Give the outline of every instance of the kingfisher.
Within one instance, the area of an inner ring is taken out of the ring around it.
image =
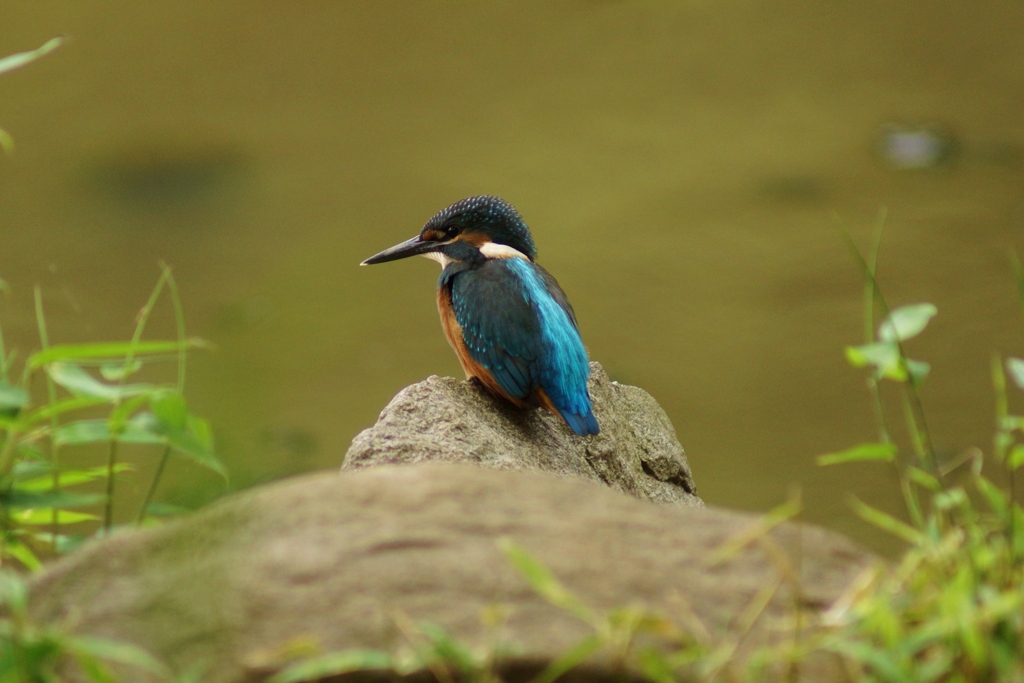
[[[420,254],[438,262],[443,267],[438,281],[437,303],[445,336],[456,353],[467,378],[476,378],[486,389],[521,408],[542,406],[560,416],[572,431],[581,436],[599,434],[588,391],[589,363],[572,306],[554,278],[536,262],[536,248],[527,226],[514,206],[495,196],[483,195],[460,200],[434,215],[414,237],[366,259],[361,265],[379,264]]]

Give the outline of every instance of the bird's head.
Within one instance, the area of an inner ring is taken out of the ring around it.
[[[461,200],[440,211],[426,223],[417,236],[383,251],[365,260],[361,265],[381,263],[416,255],[423,255],[438,261],[443,267],[451,262],[472,259],[501,258],[525,258],[531,261],[535,258],[536,249],[526,225],[514,207],[498,197],[483,195]]]

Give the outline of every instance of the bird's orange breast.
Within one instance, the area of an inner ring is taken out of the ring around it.
[[[475,377],[489,390],[493,393],[520,407],[528,407],[529,404],[520,399],[514,398],[505,392],[487,369],[471,357],[465,344],[461,327],[457,321],[451,299],[450,291],[446,288],[439,288],[437,296],[438,308],[443,330],[449,343],[455,351],[467,378]]]

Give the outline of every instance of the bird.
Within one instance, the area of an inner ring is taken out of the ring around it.
[[[555,278],[536,262],[537,249],[525,221],[511,204],[496,196],[482,195],[459,200],[431,217],[416,236],[366,259],[359,265],[372,265],[419,255],[438,261],[442,268],[438,281],[437,304],[445,336],[455,351],[468,380],[475,377],[487,390],[521,408],[543,407],[558,415],[577,436],[597,435],[600,431],[587,386],[590,371],[588,358],[573,309]]]

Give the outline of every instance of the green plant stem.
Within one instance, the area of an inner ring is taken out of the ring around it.
[[[109,532],[112,525],[113,515],[113,505],[114,483],[115,474],[114,469],[117,462],[117,458],[119,441],[113,438],[109,443],[107,464],[106,495],[103,522],[104,531]]]
[[[148,509],[156,491],[169,457],[171,449],[169,445],[166,445],[157,467],[137,516],[135,525],[139,526],[143,523],[148,513]]]
[[[166,281],[167,287],[170,294],[175,315],[177,338],[179,345],[177,360],[178,366],[177,388],[179,393],[183,391],[185,381],[186,357],[184,313],[176,283],[170,267],[162,263],[162,280]],[[171,449],[168,444],[164,449],[156,470],[136,519],[136,524],[141,525],[146,518],[148,508],[155,494],[169,458]],[[155,297],[151,300],[155,301]]]
[[[1009,512],[1008,531],[1011,561],[1016,562],[1018,558],[1016,548],[1017,548],[1016,537],[1016,513],[1017,505],[1015,495],[1015,469],[1008,467],[1008,479],[1009,499],[1008,508]]]
[[[866,275],[864,286],[864,344],[872,344],[875,340],[875,330],[874,312],[880,293],[877,283],[877,267],[883,231],[887,216],[887,208],[883,206],[879,211],[868,257],[865,262]],[[879,380],[872,376],[867,379],[879,433],[879,442],[888,444],[893,442],[885,410],[885,405]],[[894,457],[891,463],[896,489],[904,498],[909,508],[911,501],[907,499],[907,488],[904,483],[899,461]]]
[[[1010,517],[1009,524],[1011,558],[1016,562],[1016,512],[1017,502],[1014,469],[1007,467],[1009,495],[1009,513]],[[1015,282],[1017,286],[1018,303],[1021,308],[1022,317],[1024,317],[1024,267],[1015,251],[1010,251],[1011,265],[1013,269]],[[1008,414],[1008,409],[1006,403],[1005,380],[1004,376],[1002,396],[1004,416]],[[1000,375],[1002,375],[1002,364],[1000,358],[999,365]],[[1005,452],[1004,457],[1001,461],[1005,463]]]
[[[796,547],[795,554],[794,580],[791,588],[792,592],[794,617],[793,640],[793,648],[795,652],[801,651],[805,635],[804,630],[804,597],[805,593],[802,583],[802,573],[804,557],[804,545],[802,521],[802,490],[797,488],[794,495],[799,499],[799,508],[797,514],[793,517]],[[798,658],[787,662],[787,678],[791,683],[795,683],[800,680],[800,667]]]
[[[124,363],[124,368],[129,368],[134,360],[135,350],[140,341],[157,300],[169,276],[169,269],[164,267],[159,279],[146,303],[141,310],[139,316]],[[112,523],[114,487],[114,467],[117,461],[118,443],[118,435],[112,433],[108,449],[108,456],[107,497],[104,515],[104,529],[109,530]],[[124,372],[120,375],[117,385],[122,386],[128,373]],[[120,404],[120,399],[116,399],[113,404],[115,410]]]
[[[5,436],[2,448],[0,451],[0,476],[4,476],[8,474],[11,466],[14,452],[13,446],[16,436],[15,431],[8,431]]]
[[[161,264],[174,310],[178,344],[179,342],[178,359],[178,369],[177,388],[179,393],[183,392],[185,381],[186,362],[187,358],[186,348],[185,325],[183,308],[177,286],[171,268],[165,264]]]
[[[1008,456],[1007,447],[1012,445],[1013,441],[1012,430],[1008,430],[1006,423],[1009,417],[1008,395],[1006,389],[1006,377],[1003,368],[1003,360],[999,354],[993,354],[991,362],[992,381],[995,398],[996,426],[993,448],[996,461],[1005,467],[1007,472],[1008,484],[1008,513],[1007,528],[1010,556],[1012,561],[1016,560],[1016,509],[1014,468],[1008,467],[1006,462]],[[1020,270],[1020,265],[1013,254],[1015,271]]]
[[[0,326],[0,380],[7,381],[7,372],[8,368],[7,365],[8,361],[6,351],[4,336],[2,330],[2,326]]]
[[[55,492],[60,490],[60,474],[59,445],[54,438],[58,427],[57,414],[53,411],[50,417],[50,432],[48,441],[50,448],[50,457],[52,469],[52,487]],[[35,312],[42,350],[49,348],[49,341],[42,300],[41,289],[37,284],[34,289]],[[56,402],[56,386],[48,372],[45,372],[48,396],[48,404],[51,408]],[[59,531],[59,512],[54,507],[52,519],[52,538],[55,546]]]
[[[170,275],[169,269],[165,267],[147,302],[140,311],[138,322],[131,341],[128,352],[125,357],[125,367],[130,367],[135,355],[135,350],[140,341],[157,300]],[[118,381],[118,386],[123,385],[125,378],[125,373],[122,374]]]
[[[873,235],[872,246],[868,259],[865,264],[869,276],[865,281],[864,305],[865,339],[865,345],[874,342],[874,311],[877,297],[880,293],[877,286],[876,273],[882,235],[887,215],[887,208],[883,206],[880,210]]]
[[[907,421],[915,442],[922,444],[922,464],[926,470],[941,478],[937,465],[937,459],[924,411],[916,378],[909,370],[908,359],[902,340],[897,336],[895,343],[899,354],[901,367],[906,374],[905,391],[912,410],[915,415],[913,421]],[[870,281],[874,296],[887,318],[891,311],[879,287],[872,267],[859,251],[848,234],[844,234],[846,243],[851,253],[861,266],[866,278]]]

